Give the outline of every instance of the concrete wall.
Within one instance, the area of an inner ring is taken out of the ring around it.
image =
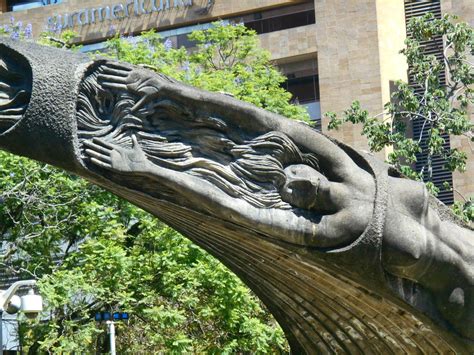
[[[316,24],[320,89],[322,112],[334,111],[340,114],[349,107],[352,101],[359,100],[364,108],[374,115],[381,113],[384,105],[390,98],[390,80],[406,80],[406,62],[398,52],[403,48],[403,42],[406,36],[405,31],[403,0],[351,0],[343,1],[315,0]],[[366,139],[360,135],[360,128],[349,124],[345,125],[337,132],[326,130],[327,124],[323,119],[323,131],[357,148],[367,149]],[[383,158],[389,151],[385,151],[379,155]]]
[[[390,101],[391,97],[390,82],[397,80],[407,80],[407,73],[408,67],[405,57],[398,52],[404,47],[404,43],[406,36],[404,6],[402,1],[392,0],[377,0],[378,37],[380,70],[381,78],[381,89],[382,99],[384,103]]]
[[[165,11],[159,14],[154,14],[135,16],[119,21],[107,21],[93,25],[75,26],[74,30],[78,33],[78,41],[93,42],[110,36],[110,26],[113,26],[122,33],[136,33],[145,30],[159,27],[161,31],[172,26],[183,26],[187,23],[206,22],[223,17],[236,16],[250,12],[254,12],[280,6],[302,3],[302,0],[251,0],[235,1],[217,0],[208,12],[204,11],[207,0],[193,0],[193,6]],[[297,60],[301,57],[316,57],[316,25],[308,25],[286,30],[273,32],[261,35],[260,40],[263,47],[272,53],[272,59],[279,61]],[[93,0],[78,1],[70,0],[59,4],[22,11],[12,12],[0,15],[0,25],[10,23],[10,17],[14,15],[15,21],[22,21],[25,25],[29,23],[33,24],[33,33],[36,38],[45,29],[47,17],[56,14],[71,14],[86,8],[96,8],[121,3],[127,3],[127,0],[107,0],[103,1]],[[132,1],[130,0],[130,12],[134,11]],[[6,6],[6,0],[0,0],[0,10],[2,2]],[[169,3],[173,5],[173,0]]]
[[[272,59],[281,62],[296,60],[303,56],[311,55],[316,57],[317,45],[316,24],[312,25],[302,26],[286,30],[267,33],[259,36],[262,47],[268,50],[272,53]]]
[[[6,1],[8,0],[0,0],[0,14],[7,11],[7,5]]]
[[[110,26],[123,33],[138,33],[148,29],[159,27],[163,30],[172,26],[183,26],[191,23],[212,21],[224,17],[233,16],[249,12],[257,11],[279,6],[302,3],[304,0],[242,0],[236,1],[216,0],[214,5],[207,10],[208,0],[193,0],[191,7],[172,8],[168,10],[149,14],[133,15],[133,0],[69,0],[60,4],[41,7],[12,13],[0,14],[0,25],[10,22],[10,16],[14,16],[16,21],[21,21],[25,24],[29,23],[33,24],[33,32],[36,37],[45,29],[48,17],[55,15],[72,14],[83,9],[103,7],[129,3],[130,16],[122,20],[105,21],[83,26],[77,26],[73,29],[78,33],[82,41],[93,42],[110,36]],[[145,4],[149,4],[151,0],[145,0]],[[170,0],[171,8],[175,0]],[[143,0],[135,0],[139,2]]]
[[[466,172],[462,173],[456,172],[453,175],[454,188],[455,190],[454,196],[456,200],[461,200],[470,196],[474,198],[474,143],[470,142],[469,138],[463,136],[461,137],[451,137],[451,147],[460,149],[468,155],[468,159]],[[467,22],[474,28],[474,1],[470,0],[442,0],[442,11],[444,14],[449,13],[459,16],[459,21]],[[474,108],[471,107],[470,114],[472,123],[474,123]],[[474,58],[472,56],[470,61],[474,62]]]

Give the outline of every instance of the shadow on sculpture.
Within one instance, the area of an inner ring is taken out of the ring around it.
[[[149,211],[216,256],[241,277],[265,303],[284,329],[294,352],[324,352],[375,353],[471,351],[474,339],[474,232],[460,222],[437,200],[429,196],[422,184],[401,178],[397,172],[372,157],[330,139],[308,127],[223,95],[201,91],[144,69],[106,60],[91,61],[88,57],[33,45],[5,41],[0,48],[0,147],[74,172]],[[14,99],[13,85],[22,99]]]

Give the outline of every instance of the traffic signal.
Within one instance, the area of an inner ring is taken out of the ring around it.
[[[108,320],[119,321],[128,321],[129,319],[129,313],[127,312],[116,312],[112,313],[108,312],[97,312],[94,317],[97,322],[108,321]]]

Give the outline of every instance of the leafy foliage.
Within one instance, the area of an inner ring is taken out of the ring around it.
[[[128,311],[131,315],[130,323],[118,323],[117,350],[122,353],[189,352],[287,352],[288,348],[281,329],[241,281],[210,255],[173,230],[143,211],[107,192],[76,177],[48,166],[0,152],[0,227],[3,254],[2,263],[10,273],[23,277],[39,279],[39,288],[47,304],[42,320],[32,321],[23,319],[19,334],[24,350],[32,353],[43,351],[58,353],[84,352],[90,353],[104,349],[106,342],[105,325],[94,322],[94,314],[99,311]],[[257,47],[256,35],[241,26],[217,25],[207,32],[199,31],[190,36],[198,45],[198,50],[189,56],[184,49],[173,49],[153,32],[145,33],[141,40],[117,37],[109,41],[110,55],[135,64],[143,64],[194,85],[216,91],[224,91],[278,113],[301,119],[308,118],[304,109],[288,104],[290,94],[280,88],[280,84],[284,79],[270,64],[268,54]],[[52,38],[51,32],[40,41],[61,48],[73,35],[66,33],[60,39]]]
[[[45,32],[42,32],[38,40],[38,43],[43,45],[48,46],[59,48],[64,48],[74,50],[79,50],[82,46],[73,44],[73,41],[77,34],[71,29],[67,29],[60,32],[55,32],[50,30]]]
[[[170,76],[189,84],[206,90],[223,92],[242,100],[290,118],[301,120],[310,123],[309,116],[305,108],[301,106],[290,104],[291,94],[280,86],[287,79],[270,63],[270,53],[259,47],[256,33],[242,25],[227,25],[222,22],[216,22],[211,29],[196,31],[188,36],[196,45],[196,49],[189,55],[185,48],[174,49],[170,41],[163,41],[153,30],[145,33],[139,38],[133,37],[126,38],[118,36],[108,42],[109,56],[119,60],[142,65]]]
[[[467,154],[455,148],[449,150],[444,146],[445,140],[442,134],[457,135],[465,135],[473,142],[473,125],[469,118],[474,100],[474,72],[473,65],[468,59],[469,54],[474,54],[474,31],[467,23],[453,23],[454,16],[447,15],[440,19],[435,19],[431,13],[421,17],[412,18],[407,29],[412,36],[405,41],[406,47],[402,51],[406,58],[410,68],[409,75],[412,79],[413,85],[398,81],[397,88],[392,97],[393,100],[385,105],[385,111],[377,116],[370,116],[368,111],[362,109],[360,103],[356,101],[344,113],[343,117],[339,118],[333,113],[326,114],[330,120],[328,129],[336,129],[346,122],[362,125],[362,134],[366,136],[371,150],[377,152],[386,147],[393,147],[393,152],[389,154],[388,161],[402,171],[406,176],[421,180],[425,177],[429,189],[436,195],[440,190],[432,182],[432,165],[433,157],[440,156],[446,160],[446,166],[451,172],[456,170],[463,172],[466,168]],[[440,36],[444,37],[445,45],[442,61],[428,53],[425,42]],[[427,131],[423,136],[411,137],[407,134],[409,125],[416,120],[421,120]],[[427,161],[421,172],[417,172],[412,168],[417,159],[417,153],[427,153]],[[465,218],[472,220],[472,212],[466,211]],[[447,80],[446,84],[440,79],[446,70]],[[455,211],[461,211],[458,203]],[[472,203],[466,202],[466,206],[472,206]]]
[[[12,16],[9,24],[0,25],[0,36],[10,36],[10,38],[14,40],[25,39],[30,39],[32,36],[32,24],[27,24],[25,27],[21,21],[15,21],[14,17]]]

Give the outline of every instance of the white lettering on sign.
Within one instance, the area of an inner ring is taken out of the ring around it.
[[[62,29],[71,28],[75,26],[82,26],[105,21],[120,20],[130,17],[131,15],[138,16],[155,12],[166,11],[175,8],[176,9],[193,6],[192,0],[126,0],[126,3],[119,3],[109,6],[81,9],[76,12],[52,16],[47,19],[48,28],[56,28],[60,27]]]

